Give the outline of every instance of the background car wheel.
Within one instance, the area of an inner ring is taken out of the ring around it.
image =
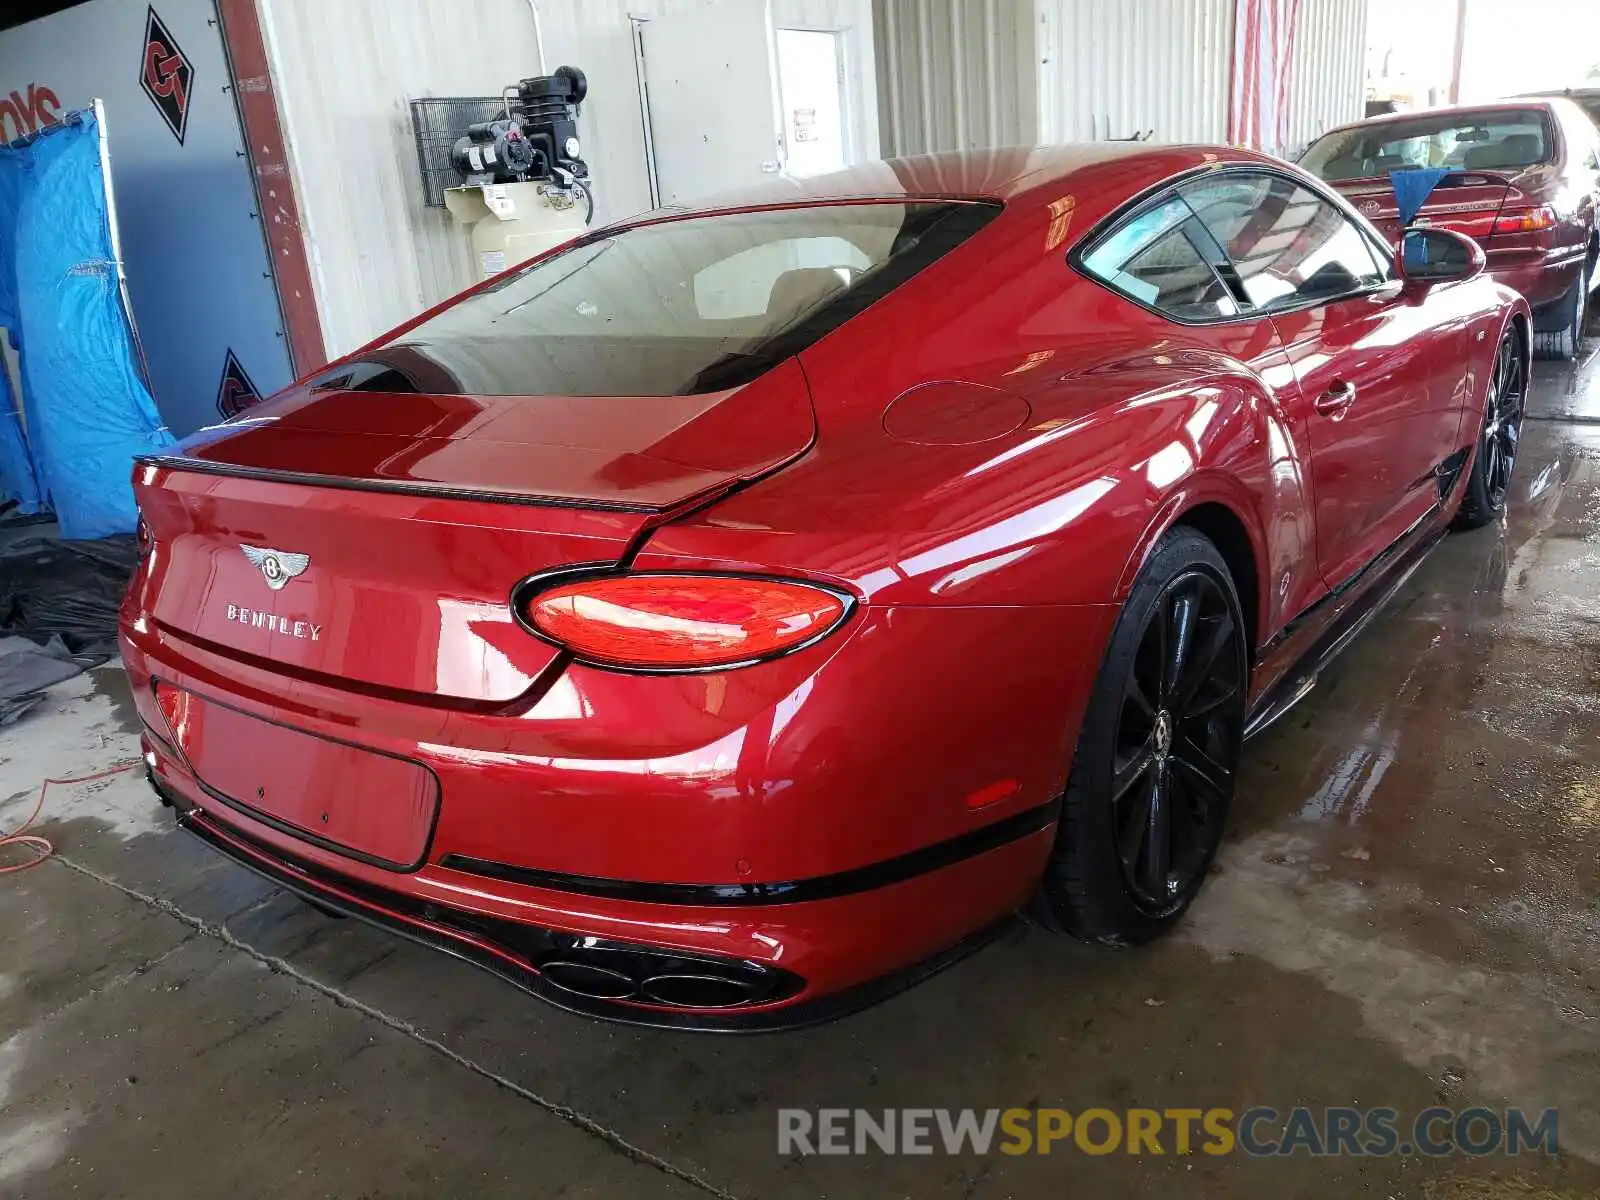
[[[1527,372],[1520,335],[1510,328],[1501,341],[1491,376],[1478,443],[1453,527],[1460,529],[1477,528],[1495,519],[1504,511],[1514,468],[1525,408]]]
[[[1120,945],[1144,943],[1171,928],[1195,896],[1215,855],[1232,796],[1243,725],[1247,675],[1245,625],[1233,581],[1217,548],[1197,531],[1181,526],[1167,532],[1150,556],[1119,615],[1084,721],[1069,778],[1056,844],[1042,886],[1048,915],[1075,936]]]
[[[1570,360],[1577,357],[1581,348],[1587,319],[1590,281],[1587,266],[1574,286],[1572,294],[1562,302],[1565,309],[1565,323],[1562,329],[1552,332],[1538,332],[1534,334],[1535,352],[1543,359]]]

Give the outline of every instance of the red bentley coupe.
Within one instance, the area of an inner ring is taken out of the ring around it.
[[[693,1028],[769,1028],[812,1021],[866,1002],[951,960],[1031,900],[1074,935],[1139,944],[1170,928],[1196,895],[1221,837],[1243,739],[1290,705],[1450,524],[1481,525],[1503,511],[1531,357],[1528,305],[1488,277],[1477,245],[1444,230],[1416,233],[1402,260],[1335,191],[1283,162],[1222,148],[1101,145],[900,160],[693,211],[666,211],[595,232],[442,305],[264,404],[136,466],[144,556],[123,608],[122,635],[153,785],[194,835],[327,910],[361,916],[487,967],[562,1007],[612,1018]]]
[[[1336,186],[1395,242],[1401,234],[1390,171],[1420,167],[1451,168],[1421,210],[1417,224],[1451,229],[1478,240],[1487,254],[1489,274],[1525,296],[1534,310],[1535,350],[1550,358],[1571,359],[1579,354],[1593,293],[1600,279],[1600,129],[1573,99],[1554,95],[1375,118],[1325,133],[1304,152],[1300,165]]]

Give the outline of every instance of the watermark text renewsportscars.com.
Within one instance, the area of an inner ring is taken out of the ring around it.
[[[1547,1154],[1558,1153],[1558,1110],[1430,1107],[1407,1117],[1389,1107],[1275,1108],[1260,1106],[1238,1111],[1229,1108],[1105,1109],[1016,1108],[778,1109],[778,1153],[785,1155],[948,1155],[997,1153],[1012,1155],[1063,1153],[1153,1155],[1337,1156]]]

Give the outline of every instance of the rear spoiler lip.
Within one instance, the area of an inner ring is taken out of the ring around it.
[[[509,505],[640,514],[652,517],[646,529],[690,513],[781,471],[807,455],[816,444],[815,430],[811,439],[797,451],[757,471],[727,478],[665,504],[658,504],[530,493],[519,493],[441,484],[375,479],[265,468],[171,455],[149,454],[135,456],[134,465],[193,473],[315,487]]]
[[[1452,168],[1451,173],[1442,179],[1439,186],[1445,186],[1452,178],[1471,177],[1482,180],[1488,184],[1516,187],[1515,179],[1526,171],[1521,171],[1511,174],[1501,170],[1487,169],[1461,170]],[[1335,181],[1323,181],[1327,185],[1339,190],[1352,185],[1361,185],[1361,190],[1355,194],[1365,195],[1376,192],[1392,190],[1388,176],[1373,175]],[[1548,164],[1533,164],[1539,166]]]
[[[651,514],[670,512],[695,499],[699,493],[671,506],[663,506],[623,501],[508,492],[440,484],[384,480],[256,467],[178,456],[147,454],[134,457],[135,465],[221,476],[338,489],[423,496],[435,498],[541,507],[551,507]]]

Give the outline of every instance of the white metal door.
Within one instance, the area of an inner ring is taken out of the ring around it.
[[[835,32],[792,29],[777,29],[776,43],[787,172],[799,178],[843,169],[847,162],[844,114],[844,76],[839,35]]]
[[[685,202],[717,192],[748,187],[783,168],[774,34],[767,0],[722,0],[713,5],[652,17],[642,24],[641,36],[647,108],[659,201],[663,205]]]

